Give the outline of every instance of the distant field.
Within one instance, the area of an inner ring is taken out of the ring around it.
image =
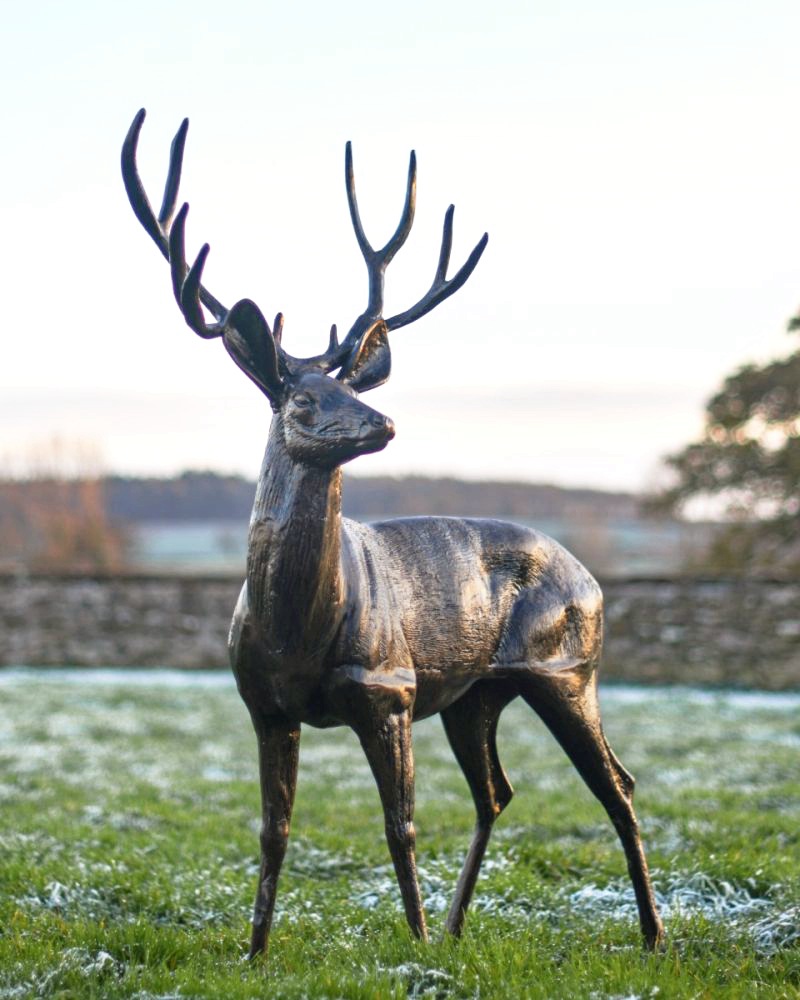
[[[800,997],[800,695],[714,694],[688,689],[606,688],[602,694],[606,728],[613,746],[638,779],[637,805],[670,940],[663,956],[642,954],[621,850],[608,821],[534,714],[513,704],[502,718],[500,751],[518,795],[498,822],[462,942],[440,941],[443,918],[474,820],[469,795],[436,719],[416,726],[418,858],[434,943],[426,946],[410,940],[386,852],[377,793],[356,740],[349,732],[304,730],[292,839],[283,875],[268,967],[243,963],[256,869],[258,810],[254,737],[230,678],[225,673],[0,671],[0,998],[284,998],[518,997],[606,999]]]
[[[529,519],[518,514],[496,514],[500,518],[530,525],[560,541],[597,575],[661,575],[677,573],[708,543],[708,525],[668,520],[647,520],[634,516],[601,517],[573,511],[564,516],[540,516]],[[131,521],[132,546],[129,556],[131,564],[151,571],[216,572],[245,573],[248,517],[244,516],[239,520]],[[384,516],[374,511],[357,519],[378,520]]]

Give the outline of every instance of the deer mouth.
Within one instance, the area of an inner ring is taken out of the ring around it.
[[[356,443],[359,453],[367,453],[382,450],[395,436],[395,427],[393,421],[389,418],[382,417],[378,420],[373,418],[364,422]]]

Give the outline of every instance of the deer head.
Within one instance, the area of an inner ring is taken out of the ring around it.
[[[473,272],[489,240],[485,233],[464,264],[450,280],[446,276],[452,244],[454,206],[446,211],[439,259],[432,286],[415,305],[401,313],[383,318],[385,269],[408,238],[413,223],[416,188],[416,156],[411,152],[405,201],[398,228],[383,248],[374,250],[363,231],[356,200],[351,143],[346,144],[346,187],[352,225],[368,270],[369,290],[367,307],[357,318],[340,344],[335,324],[331,329],[329,344],[324,354],[308,358],[294,358],[282,348],[283,316],[277,313],[272,329],[255,302],[243,298],[227,310],[201,283],[209,248],[205,243],[190,268],[185,257],[186,202],[175,214],[188,124],[184,119],[172,143],[165,190],[158,216],[153,212],[138,173],[135,154],[146,111],[142,108],[133,120],[122,149],[122,174],[129,200],[136,216],[169,263],[175,299],[188,326],[203,339],[221,338],[233,360],[267,397],[274,412],[280,417],[286,447],[293,460],[323,467],[337,466],[359,455],[383,449],[395,434],[392,421],[360,401],[357,395],[386,382],[392,368],[388,332],[418,320],[461,287]],[[208,323],[203,308],[213,315],[215,322]]]

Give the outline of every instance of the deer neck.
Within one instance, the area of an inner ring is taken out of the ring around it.
[[[295,462],[285,448],[281,414],[275,414],[258,482],[249,531],[247,575],[250,610],[270,651],[289,658],[318,659],[326,653],[340,624],[344,591],[341,563],[341,469],[324,470]]]

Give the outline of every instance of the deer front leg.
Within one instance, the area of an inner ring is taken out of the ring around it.
[[[414,801],[414,767],[411,737],[411,712],[407,710],[374,719],[365,728],[359,727],[358,734],[376,781],[384,810],[387,841],[399,884],[408,923],[413,933],[422,940],[427,940],[427,930],[418,881],[415,856],[415,831],[413,823]]]
[[[259,764],[262,805],[262,823],[260,836],[261,858],[259,879],[253,914],[251,943],[248,958],[252,959],[267,951],[268,939],[274,910],[278,880],[288,841],[290,823],[296,785],[300,732],[299,724],[280,719],[266,718],[253,713],[252,717],[258,741]]]

